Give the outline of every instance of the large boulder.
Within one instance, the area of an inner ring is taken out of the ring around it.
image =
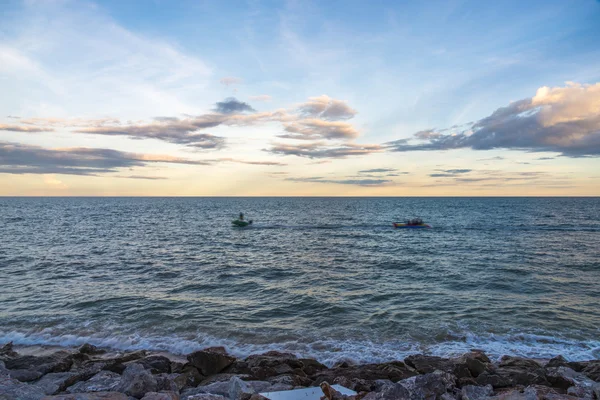
[[[186,388],[190,388],[198,386],[205,378],[198,370],[198,369],[190,365],[186,365],[178,376],[174,378],[174,381],[180,389]]]
[[[11,369],[19,369],[34,370],[44,374],[55,372],[64,372],[69,371],[73,363],[70,352],[60,350],[50,355],[39,357],[28,355],[4,359],[6,368]]]
[[[0,364],[0,400],[38,400],[44,397],[45,394],[42,389],[36,386],[24,383],[12,378],[5,371]]]
[[[153,375],[140,364],[130,364],[125,370],[117,387],[116,386],[116,391],[124,393],[128,395],[139,399],[143,397],[146,392],[155,392],[157,389],[157,382]]]
[[[95,392],[93,393],[82,393],[64,394],[44,397],[42,400],[129,400],[128,396],[122,393],[118,392]]]
[[[600,360],[595,360],[591,361],[584,362],[578,363],[583,367],[580,372],[581,372],[587,376],[591,379],[595,381],[600,382]]]
[[[60,373],[50,373],[45,375],[38,381],[34,384],[38,387],[47,395],[53,395],[65,390],[69,386],[73,384],[74,377],[76,377],[76,373],[66,372],[62,372]]]
[[[107,392],[114,391],[120,382],[121,378],[119,374],[109,371],[101,371],[91,378],[85,381],[81,381],[67,388],[66,391],[70,393],[89,392]]]
[[[171,360],[165,356],[159,355],[151,355],[146,357],[145,357],[136,361],[154,374],[163,373],[171,373]]]
[[[15,379],[16,379],[22,382],[29,382],[34,381],[40,378],[43,374],[37,370],[23,369],[14,369],[10,371],[10,376]]]
[[[582,373],[573,370],[567,367],[562,366],[555,368],[547,368],[547,375],[552,385],[563,389],[567,389],[567,393],[579,397],[591,399],[595,398],[600,399],[600,384]]]
[[[378,388],[378,390],[368,393],[362,400],[410,400],[410,393],[402,384],[398,383],[390,383]]]
[[[0,357],[3,358],[11,358],[18,357],[18,353],[13,349],[13,342],[8,342],[10,343],[7,343],[1,347],[0,348]]]
[[[97,347],[87,343],[86,343],[79,348],[79,352],[83,354],[93,355],[97,355],[106,353],[106,350],[100,349]]]
[[[211,349],[200,350],[190,354],[187,357],[188,363],[198,369],[201,374],[205,376],[208,376],[216,374],[228,367],[235,361],[234,357],[228,355],[220,349],[215,349],[211,348]]]

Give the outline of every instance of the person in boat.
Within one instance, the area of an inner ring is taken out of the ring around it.
[[[239,214],[239,219],[240,221],[244,221],[244,214],[242,213]]]

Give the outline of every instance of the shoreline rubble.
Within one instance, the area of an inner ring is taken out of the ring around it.
[[[473,350],[453,359],[420,354],[412,355],[403,360],[374,364],[355,364],[344,362],[328,367],[314,359],[298,357],[294,354],[271,351],[240,359],[230,356],[223,347],[213,347],[193,352],[184,357],[174,356],[161,352],[141,351],[115,352],[86,344],[78,348],[40,348],[38,352],[16,349],[9,343],[0,347],[0,400],[251,400],[266,399],[258,393],[285,391],[313,387],[321,387],[322,399],[331,400],[475,400],[492,399],[496,400],[573,399],[600,400],[600,360],[570,362],[561,356],[546,360],[507,356],[493,362],[482,350]],[[331,386],[339,385],[354,391],[357,395],[342,395]]]

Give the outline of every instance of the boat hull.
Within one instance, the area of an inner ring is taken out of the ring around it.
[[[251,224],[251,222],[238,220],[233,220],[232,223],[234,226],[239,227],[246,227]]]

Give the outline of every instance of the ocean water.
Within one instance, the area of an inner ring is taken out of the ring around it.
[[[399,359],[416,352],[447,356],[480,347],[496,358],[506,353],[541,358],[561,354],[572,360],[600,358],[600,198],[0,198],[0,343],[78,345],[85,342],[120,349],[153,349],[182,354],[211,345],[224,345],[237,356],[274,349],[289,351],[330,363],[348,358],[361,363]],[[391,222],[419,216],[432,225],[433,229],[412,230],[393,229]],[[255,224],[245,229],[231,227],[231,220],[241,211]]]

